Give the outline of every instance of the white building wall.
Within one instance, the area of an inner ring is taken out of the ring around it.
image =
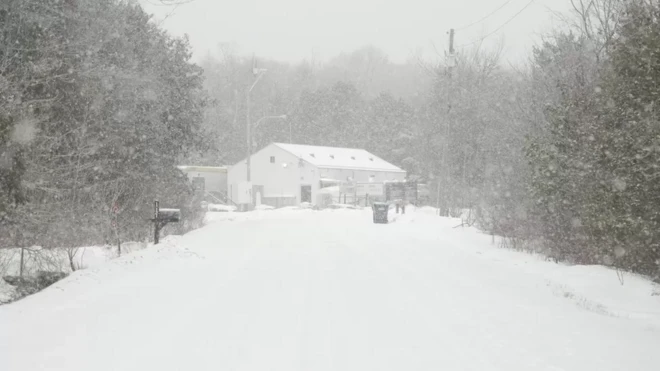
[[[263,191],[262,198],[295,198],[299,187],[298,174],[298,162],[296,157],[290,153],[274,145],[270,145],[261,150],[252,157],[252,180],[253,186],[263,186]]]
[[[314,204],[320,187],[320,179],[321,177],[319,169],[315,166],[305,161],[299,161],[298,170],[299,168],[299,178],[300,186],[307,185],[311,185],[311,202]],[[297,196],[297,203],[301,203],[301,193],[299,189]]]
[[[396,181],[401,181],[405,180],[406,174],[405,172],[394,172],[378,171],[358,170],[336,169],[320,169],[320,177],[322,178],[333,179],[343,181],[348,181],[349,177],[356,182],[369,182],[371,177],[373,176],[373,182]]]
[[[292,199],[291,204],[300,204],[300,184],[308,184],[312,186],[312,197],[318,189],[318,179],[317,170],[308,163],[299,160],[298,157],[274,145],[270,145],[251,156],[251,180],[255,193],[262,185],[263,189],[262,199],[264,203],[271,204],[274,198],[282,198]],[[242,161],[230,169],[228,173],[228,188],[234,200],[237,195],[238,184],[246,181],[246,161]],[[272,157],[275,162],[270,162]]]

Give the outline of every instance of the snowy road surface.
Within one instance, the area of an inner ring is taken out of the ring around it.
[[[225,218],[183,237],[169,237],[157,247],[125,256],[96,268],[78,272],[41,293],[0,308],[0,371],[57,370],[75,371],[126,370],[287,370],[508,370],[660,370],[660,296],[653,296],[653,285],[629,274],[621,287],[614,272],[601,267],[569,267],[546,262],[537,257],[492,246],[490,237],[468,228],[453,228],[457,221],[438,218],[420,209],[388,225],[372,225],[369,211],[339,210],[333,211],[287,210],[257,212],[250,214],[221,214]]]

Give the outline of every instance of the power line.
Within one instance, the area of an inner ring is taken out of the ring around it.
[[[500,26],[495,29],[495,30],[484,36],[474,41],[464,44],[456,47],[458,48],[462,48],[476,44],[481,42],[487,38],[493,35],[499,31],[520,15],[522,13],[534,2],[534,0],[530,0],[524,7],[513,16]]]
[[[490,17],[496,13],[507,5],[513,1],[514,0],[508,0],[503,4],[499,7],[487,15],[477,21],[474,22],[462,27],[456,28],[456,31],[460,31],[471,27],[477,24],[482,22]]]

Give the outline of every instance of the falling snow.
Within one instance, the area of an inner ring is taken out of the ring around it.
[[[256,0],[250,4],[197,0],[2,0],[0,14],[0,248],[0,370],[250,369],[346,369],[649,370],[657,368],[660,296],[660,88],[660,4],[651,1],[567,0],[438,2],[426,0],[403,4],[341,0],[329,3]]]

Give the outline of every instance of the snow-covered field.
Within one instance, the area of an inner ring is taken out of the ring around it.
[[[167,236],[161,245],[138,251],[73,274],[40,293],[0,308],[0,370],[96,370],[362,370],[660,370],[660,296],[653,295],[657,287],[640,277],[626,275],[623,287],[614,272],[602,267],[565,266],[544,261],[541,257],[495,248],[490,237],[470,228],[454,228],[460,221],[437,217],[431,209],[410,210],[388,226],[371,223],[371,211],[343,209],[320,211],[292,209],[262,210],[249,213],[211,213],[206,227],[181,237]]]

